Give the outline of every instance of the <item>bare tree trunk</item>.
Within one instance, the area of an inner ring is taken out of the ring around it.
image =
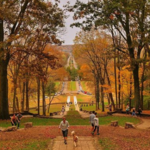
[[[22,113],[24,111],[25,101],[25,82],[23,82],[22,95]]]
[[[46,107],[45,102],[45,86],[43,81],[42,84],[42,92],[43,104],[43,115],[45,116],[46,115],[45,108]]]
[[[138,75],[139,71],[139,64],[135,64],[134,67],[133,73],[134,81],[134,92],[135,106],[137,111],[140,105],[140,95],[139,82],[139,73]]]
[[[123,77],[122,79],[122,83],[121,87],[122,91],[121,94],[122,99],[121,97],[122,101],[122,106],[121,107],[123,111],[124,98],[123,95]]]
[[[131,104],[132,92],[132,73],[130,76],[130,90],[129,101],[129,105],[131,111]]]
[[[118,99],[119,109],[120,107],[121,95],[121,85],[120,74],[120,70],[119,68],[118,79]]]
[[[19,104],[18,97],[16,95],[16,100],[17,112],[19,112]]]
[[[113,108],[115,111],[115,106],[112,93],[109,93],[109,97],[111,101]],[[108,84],[111,88],[111,84],[108,74],[106,67],[105,70]]]
[[[118,106],[118,101],[117,97],[118,99],[117,92],[117,79],[116,66],[116,56],[114,59],[114,68],[115,82],[115,90],[116,104],[116,108],[118,108],[117,104]],[[115,51],[115,56],[116,54],[116,49]]]
[[[107,96],[108,104],[110,104],[110,98],[108,93]]]
[[[26,111],[29,111],[29,91],[28,87],[29,83],[28,79],[26,79],[26,84],[25,82],[26,88]]]
[[[38,115],[40,115],[40,80],[41,79],[37,78],[37,95],[38,107]]]
[[[16,111],[16,102],[15,104],[16,100],[16,85],[17,79],[14,79],[14,87],[13,100],[13,113],[17,112]]]
[[[1,56],[0,61],[0,119],[7,119],[11,118],[9,116],[8,97],[8,87],[7,72],[7,62],[5,62],[5,61]]]
[[[101,96],[102,108],[102,112],[106,111],[105,110],[104,105],[104,98],[103,87],[101,87]]]
[[[143,64],[143,70],[141,80],[141,97],[140,106],[142,110],[143,108],[143,95],[144,87],[144,83],[145,69],[145,61]]]
[[[99,79],[100,78],[96,77],[96,94],[95,92],[96,96],[95,94],[96,100],[96,110],[99,110]]]

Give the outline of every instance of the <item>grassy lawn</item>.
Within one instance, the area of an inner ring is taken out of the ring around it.
[[[84,110],[91,111],[95,111],[96,109],[96,105],[94,103],[93,106],[89,106],[91,105],[86,106],[86,104],[82,106],[83,111]],[[108,102],[105,102],[105,110],[106,111],[109,109],[107,108],[106,107],[108,104]],[[102,108],[101,104],[100,106],[100,110]],[[81,104],[80,105],[81,107]]]
[[[82,98],[78,98],[78,102],[83,102],[84,100]]]
[[[55,81],[55,87],[57,90],[57,91],[61,90],[61,82],[57,81],[56,83]]]
[[[71,91],[76,91],[76,81],[72,81],[68,82],[68,90]]]
[[[76,95],[78,103],[79,102],[92,102],[94,100],[92,96],[90,95],[83,95],[79,94],[77,95]]]
[[[65,104],[67,100],[67,96],[65,95],[61,95],[54,97],[54,98],[52,102],[53,103],[64,103],[65,101]],[[37,100],[30,100],[29,104],[30,108],[33,107],[37,107]],[[44,105],[43,104],[42,97],[40,100],[40,106]],[[46,100],[46,104],[49,104],[49,98],[44,99]]]
[[[133,117],[128,116],[130,117],[118,116],[108,116],[104,117],[99,117],[99,121],[100,125],[108,125],[112,122],[110,121],[118,120],[118,122],[120,126],[124,126],[125,124],[125,122],[130,122],[136,124],[140,122],[141,121],[137,118]],[[59,125],[59,124],[62,119],[54,119],[46,118],[48,119],[39,118],[33,117],[35,118],[23,118],[21,121],[21,128],[25,127],[24,126],[24,123],[27,122],[33,122],[33,126],[46,126],[55,125]],[[81,118],[80,114],[76,111],[74,111],[74,106],[72,105],[70,109],[71,110],[72,108],[72,111],[69,111],[66,117],[70,124],[71,125],[89,125],[89,118],[84,118],[86,119]],[[10,126],[10,120],[0,120],[0,127],[6,127]]]
[[[93,106],[88,106],[90,105],[86,106],[86,104],[82,106],[83,111],[84,110],[91,111],[95,111],[96,109],[96,105],[94,103]]]
[[[48,115],[48,117],[50,113],[54,112],[61,111],[62,106],[65,106],[62,104],[54,104],[50,106],[50,110],[48,113],[48,109],[47,107],[46,115]],[[31,109],[30,112],[34,114],[37,114],[37,110],[33,109]],[[42,113],[43,111],[43,107],[40,107],[40,115],[44,114]]]
[[[60,82],[55,82],[55,85],[58,86],[60,85]]]
[[[86,82],[85,81],[81,81],[81,85],[83,90],[86,91],[87,91]]]

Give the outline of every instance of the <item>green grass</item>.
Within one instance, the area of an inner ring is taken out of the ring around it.
[[[140,123],[140,119],[130,116],[129,117],[121,116],[107,116],[105,117],[100,117],[99,120],[99,124],[102,125],[107,125],[111,123],[111,121],[113,121],[118,120],[118,124],[121,126],[125,126],[126,121],[127,122],[130,122],[134,124],[136,124]]]
[[[60,85],[60,82],[55,82],[55,85]]]
[[[49,119],[41,118],[34,117],[32,118],[22,118],[21,123],[20,129],[21,128],[25,127],[24,126],[24,123],[28,122],[32,122],[33,124],[33,126],[45,126],[54,125],[58,125],[62,119],[56,119],[52,118],[54,119],[48,118]],[[7,127],[11,126],[10,120],[0,120],[0,127]]]
[[[87,91],[86,82],[85,81],[81,81],[81,85],[83,90],[86,91]]]
[[[46,115],[50,116],[48,115],[53,112],[61,111],[62,106],[65,106],[62,104],[55,104],[50,106],[50,110],[48,113],[48,108],[47,106]],[[30,112],[34,114],[37,114],[38,113],[37,110],[33,109],[31,109]],[[43,107],[40,107],[40,115],[43,115]]]
[[[92,111],[96,110],[96,105],[94,103],[93,106],[88,106],[90,105],[86,106],[86,103],[84,107],[83,105],[82,108],[83,110]]]
[[[82,106],[83,111],[84,110],[91,111],[95,111],[96,109],[96,105],[94,103],[93,106],[88,105],[88,107],[86,106]],[[105,107],[108,105],[108,102],[105,102]],[[102,108],[101,104],[100,106],[100,110]],[[104,108],[106,109],[104,110],[108,110],[108,108]],[[79,100],[79,102],[80,102],[80,101]],[[85,103],[85,105],[86,105],[86,104]]]
[[[93,100],[91,95],[83,95],[79,94],[77,95],[76,95],[78,103],[79,102],[92,102],[92,100]]]
[[[125,124],[125,122],[130,122],[136,124],[137,124],[141,121],[139,119],[134,117],[114,116],[107,116],[103,117],[99,117],[99,124],[102,125],[108,125],[112,122],[110,121],[118,120],[118,122],[120,126],[124,126]],[[53,119],[55,118],[51,119],[50,118],[46,119],[42,118],[37,118],[33,117],[35,118],[23,118],[21,121],[21,128],[25,127],[24,126],[24,123],[27,122],[33,122],[33,126],[46,126],[55,125],[59,125],[59,124],[62,119]],[[81,118],[80,114],[78,113],[80,112],[74,111],[74,109],[72,106],[73,110],[71,111],[69,111],[66,117],[70,124],[71,125],[89,125],[89,118],[84,118],[86,119]],[[6,127],[11,126],[10,121],[11,120],[0,120],[0,127]]]
[[[69,81],[67,87],[68,85],[68,90],[71,91],[76,91],[76,81]]]
[[[69,87],[71,91],[75,91],[76,89],[76,81],[71,81]]]
[[[10,145],[13,145],[13,149],[22,150],[37,150],[37,149],[41,150],[45,150],[48,146],[49,142],[50,144],[50,139],[44,139],[46,140],[42,139],[39,140],[35,139],[26,140],[28,139],[24,140],[18,141],[13,140],[7,141],[9,140],[5,141],[0,141],[0,149],[10,149],[8,148],[12,146]]]
[[[57,89],[60,85],[60,82],[55,82],[55,86]]]
[[[83,102],[85,100],[81,98],[78,98],[77,101],[79,102]]]
[[[70,125],[89,125],[89,118],[84,119],[82,118],[81,117],[78,111],[69,111],[66,117],[66,118],[69,122]]]

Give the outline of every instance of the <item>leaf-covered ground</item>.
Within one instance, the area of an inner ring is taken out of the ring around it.
[[[0,132],[0,149],[5,150],[9,149],[22,150],[32,150],[37,149],[44,150],[50,142],[50,138],[54,138],[57,136],[62,134],[60,132],[59,134],[58,126],[50,126],[48,127],[34,127],[30,129],[22,129],[15,132],[10,132],[6,133]],[[149,150],[150,148],[150,131],[148,130],[127,129],[122,128],[118,127],[104,126],[100,126],[100,129],[99,142],[102,146],[104,150]],[[72,130],[75,130],[79,136],[91,136],[90,132],[91,128],[90,126],[71,126],[69,130],[69,135]],[[97,138],[97,135],[93,136]]]

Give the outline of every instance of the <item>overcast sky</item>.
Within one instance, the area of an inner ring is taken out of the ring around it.
[[[73,15],[74,14],[69,12],[66,14],[70,16],[65,20],[66,23],[65,24],[66,26],[64,35],[61,35],[62,41],[63,39],[65,43],[63,45],[73,44],[73,41],[76,35],[76,33],[80,31],[80,29],[75,27],[71,28],[70,25],[70,24],[74,22],[72,18]],[[69,1],[71,5],[75,4],[76,0],[60,0],[60,6],[62,9],[63,5],[66,5],[68,1]],[[79,0],[83,2],[88,2],[88,0]]]

